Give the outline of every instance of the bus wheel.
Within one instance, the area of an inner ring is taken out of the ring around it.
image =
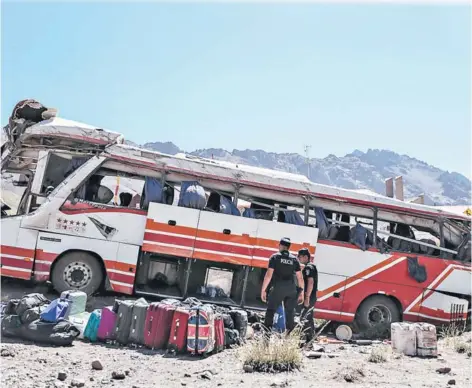
[[[385,329],[390,330],[390,323],[400,321],[400,313],[397,306],[393,300],[383,295],[374,295],[362,302],[356,314],[356,326],[358,326],[361,331],[375,331],[376,329],[381,330]]]
[[[65,254],[57,263],[54,267],[51,277],[52,283],[55,289],[60,293],[67,290],[73,289],[77,289],[84,292],[89,296],[98,290],[103,280],[103,274],[101,266],[97,259],[89,253],[77,251]]]

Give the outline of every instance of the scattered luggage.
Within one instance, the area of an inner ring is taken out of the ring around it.
[[[123,344],[127,344],[130,332],[132,320],[132,316],[134,301],[124,300],[119,303],[117,315],[114,328],[114,337],[119,343]]]
[[[225,339],[224,322],[222,317],[218,315],[215,319],[215,350],[216,352],[220,352],[224,350],[225,346]]]
[[[232,309],[229,313],[233,320],[235,329],[238,330],[241,340],[244,340],[246,337],[248,323],[248,319],[247,312],[243,310],[237,309],[233,310]]]
[[[40,319],[41,314],[44,312],[48,305],[44,305],[40,306],[34,307],[25,311],[20,317],[21,322],[24,324],[28,324],[36,320]]]
[[[8,301],[5,307],[4,312],[5,315],[9,315],[16,314],[16,311],[20,301],[19,299],[12,299]]]
[[[42,306],[51,302],[43,295],[39,293],[32,293],[28,294],[21,298],[16,307],[15,311],[11,312],[17,315],[22,316],[25,311],[35,307]]]
[[[87,300],[87,293],[77,290],[68,290],[70,291],[65,291],[61,293],[60,298],[69,300],[70,308],[69,315],[76,315],[85,312]]]
[[[139,298],[135,303],[133,307],[132,314],[132,320],[129,335],[128,342],[138,344],[144,345],[144,333],[145,325],[147,310],[149,305],[144,298]]]
[[[116,313],[112,312],[112,306],[108,306],[103,308],[99,325],[97,332],[97,338],[102,341],[105,341],[110,339],[114,339],[114,329],[117,317]]]
[[[101,318],[102,313],[102,309],[95,309],[91,314],[89,318],[83,334],[84,338],[89,340],[92,342],[96,342],[97,340],[97,334]]]
[[[224,328],[233,329],[234,329],[234,324],[233,320],[228,312],[228,314],[224,313],[226,314],[220,314],[223,320],[224,326]]]
[[[26,340],[58,346],[69,346],[79,336],[80,332],[73,324],[65,320],[58,322],[45,322],[41,320],[37,320],[27,325],[22,325],[19,329],[18,336]]]
[[[176,351],[177,352],[185,352],[187,345],[187,336],[189,316],[190,314],[188,310],[181,308],[177,308],[174,313],[168,343],[168,348]]]
[[[225,328],[224,331],[225,341],[224,339],[225,345],[225,347],[229,347],[233,345],[237,345],[240,343],[239,332],[238,330],[234,329],[229,329]]]
[[[23,325],[20,319],[19,315],[5,315],[1,322],[1,332],[2,336],[11,337],[18,335],[19,328]]]
[[[215,319],[213,309],[208,305],[201,305],[203,306],[198,306],[191,309],[188,323],[187,346],[187,350],[192,354],[207,354],[212,352],[215,346]]]
[[[160,349],[165,347],[169,339],[173,316],[176,309],[176,307],[172,305],[168,305],[160,303],[152,303],[149,307],[146,317],[144,341],[146,346],[153,349]]]
[[[79,336],[77,337],[80,339],[84,339],[85,329],[87,325],[90,318],[91,314],[87,312],[83,312],[78,314],[72,315],[69,314],[68,321],[72,323],[80,332]]]
[[[70,304],[68,300],[59,298],[54,300],[48,305],[40,315],[40,319],[45,322],[56,323],[64,319],[69,313],[70,308]]]

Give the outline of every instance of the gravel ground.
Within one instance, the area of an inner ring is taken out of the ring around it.
[[[388,344],[365,346],[331,344],[323,345],[323,353],[319,359],[305,359],[300,372],[277,374],[244,373],[239,350],[231,349],[204,359],[189,356],[175,357],[168,356],[163,352],[156,352],[143,348],[131,348],[100,344],[91,344],[76,340],[72,347],[47,347],[3,337],[1,345],[1,387],[35,388],[80,386],[89,387],[179,387],[243,387],[247,386],[262,387],[343,387],[347,386],[370,387],[449,387],[454,382],[456,387],[471,387],[471,359],[465,354],[458,354],[449,343],[440,340],[439,347],[440,356],[436,359],[422,359],[393,355]],[[42,292],[54,298],[44,286],[40,288],[16,281],[2,281],[2,300],[32,292]],[[110,305],[116,296],[95,297],[90,301],[88,309]],[[373,363],[368,360],[372,350],[387,357],[384,363]],[[98,360],[104,369],[98,370],[92,369],[92,363]],[[471,343],[471,332],[463,334],[462,341]],[[438,368],[451,368],[446,374],[438,372]],[[63,382],[58,377],[65,377]]]

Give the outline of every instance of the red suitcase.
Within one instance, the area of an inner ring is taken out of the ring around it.
[[[190,313],[184,309],[178,308],[174,313],[168,343],[168,348],[174,350],[178,352],[182,352],[186,350],[187,344],[187,335],[188,321]]]
[[[224,329],[224,321],[222,317],[218,315],[215,319],[215,351],[218,352],[223,351],[224,349],[225,334]]]
[[[153,349],[159,349],[165,347],[169,337],[172,320],[175,309],[175,306],[166,305],[159,303],[152,303],[149,307],[146,317],[145,328],[145,337],[144,341],[146,346]]]

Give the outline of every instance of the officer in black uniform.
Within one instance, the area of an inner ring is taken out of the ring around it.
[[[313,338],[315,330],[314,319],[314,309],[316,301],[317,288],[318,284],[318,275],[316,265],[310,262],[310,253],[307,248],[303,248],[298,253],[298,259],[300,263],[304,265],[304,267],[302,271],[305,288],[305,292],[303,293],[303,308],[301,314],[301,319],[304,323],[304,329],[305,337],[308,343]]]
[[[273,325],[274,314],[281,303],[284,303],[286,322],[286,326],[289,331],[295,327],[294,319],[297,302],[297,287],[294,275],[295,274],[298,282],[298,286],[302,289],[298,299],[300,305],[303,301],[303,279],[300,264],[297,258],[288,252],[291,244],[290,238],[283,238],[279,244],[279,252],[274,254],[270,257],[267,271],[262,285],[261,296],[262,301],[268,303],[264,324],[267,330],[271,329]],[[267,296],[268,287],[270,283],[271,288]]]

